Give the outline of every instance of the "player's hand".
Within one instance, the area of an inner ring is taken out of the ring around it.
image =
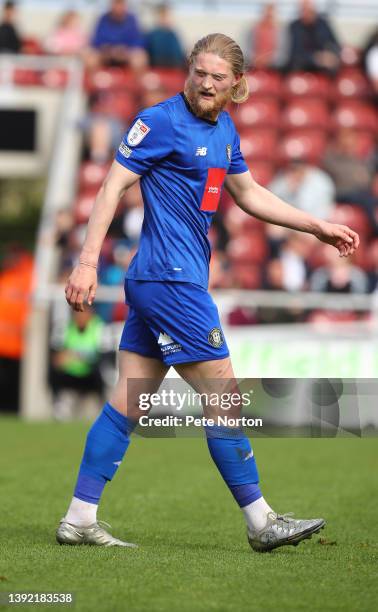
[[[327,244],[334,246],[339,252],[339,257],[346,257],[353,254],[359,245],[359,235],[347,226],[325,222],[320,222],[318,227],[314,234],[319,240]]]
[[[87,300],[88,305],[92,305],[95,295],[97,287],[97,271],[96,269],[79,263],[73,270],[67,282],[65,293],[66,299],[69,305],[76,311],[84,311],[84,300]]]

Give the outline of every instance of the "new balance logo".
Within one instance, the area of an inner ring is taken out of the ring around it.
[[[198,147],[196,151],[196,156],[206,156],[207,154],[207,147]]]
[[[239,456],[241,460],[246,461],[249,459],[253,458],[253,450],[247,453],[247,452],[240,449],[236,449]]]
[[[174,343],[174,341],[168,334],[161,332],[159,336],[158,343],[160,345],[165,346]]]

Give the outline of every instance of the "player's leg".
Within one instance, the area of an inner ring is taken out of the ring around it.
[[[230,393],[237,400],[227,414],[232,420],[240,418],[242,406],[241,396],[234,374],[230,358],[174,365],[177,371],[186,382],[205,398],[218,396],[218,402],[207,405],[205,400],[203,407],[205,416],[214,420],[215,425],[205,427],[208,445],[211,456],[224,480],[242,511],[246,520],[248,540],[252,548],[259,552],[265,552],[283,545],[294,545],[320,531],[325,525],[324,519],[297,520],[288,515],[277,515],[265,500],[260,489],[258,473],[254,455],[249,440],[240,427],[217,426],[217,416],[224,417],[225,413],[222,407],[222,397],[230,397]]]
[[[80,535],[84,532],[86,539],[92,543],[108,545],[123,545],[115,539],[108,540],[109,535],[103,529],[100,535],[96,519],[98,505],[106,483],[113,478],[126,452],[130,442],[130,436],[140,415],[139,408],[139,396],[141,392],[153,393],[157,390],[168,369],[155,355],[159,355],[155,339],[142,320],[135,311],[131,311],[125,326],[120,345],[119,366],[119,379],[110,398],[88,433],[83,456],[72,500],[67,513],[57,531],[57,540],[62,543],[80,543]],[[95,526],[95,533],[90,532],[89,526]],[[139,350],[142,354],[133,352]]]
[[[259,530],[265,527],[270,513],[274,512],[262,495],[259,485],[259,478],[255,458],[248,438],[239,426],[227,426],[218,424],[218,417],[234,420],[240,418],[242,405],[241,398],[237,382],[235,378],[230,357],[222,359],[174,365],[176,370],[187,383],[205,398],[213,398],[210,404],[203,401],[203,410],[206,417],[214,421],[214,426],[206,426],[205,430],[210,454],[219,471],[243,513],[248,525],[252,529]],[[222,398],[233,398],[232,406],[227,405],[227,411],[222,406]]]

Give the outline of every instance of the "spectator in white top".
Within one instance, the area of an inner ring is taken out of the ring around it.
[[[316,167],[312,166],[301,160],[295,160],[283,171],[276,176],[270,184],[269,188],[274,194],[287,201],[291,201],[293,205],[299,209],[318,216],[322,219],[328,219],[334,208],[335,188],[334,183],[328,174]]]

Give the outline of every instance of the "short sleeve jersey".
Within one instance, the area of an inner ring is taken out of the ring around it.
[[[245,173],[248,169],[240,151],[240,140],[229,114],[223,110],[216,121],[203,120],[193,114],[183,94],[177,95],[140,113],[123,139],[116,156],[117,162],[141,176],[141,190],[144,203],[144,218],[138,250],[130,265],[126,275],[127,279],[142,280],[191,282],[207,289],[210,257],[210,244],[207,236],[210,225],[218,206],[222,188],[226,174]]]

